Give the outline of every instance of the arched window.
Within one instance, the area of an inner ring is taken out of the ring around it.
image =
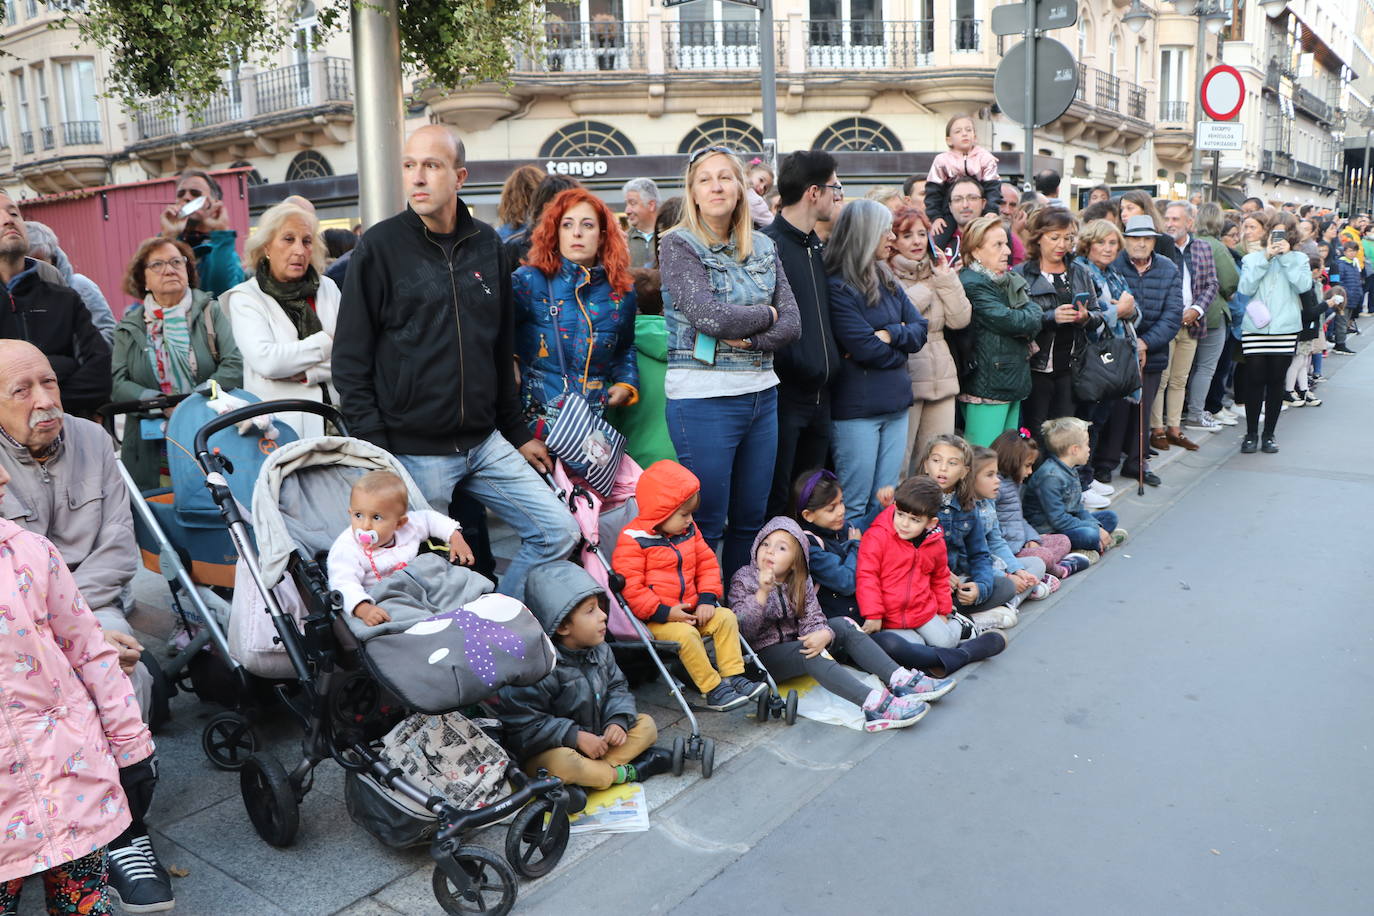
[[[679,144],[678,153],[689,154],[702,147],[714,145],[724,146],[738,152],[757,152],[763,149],[763,137],[761,131],[745,121],[735,118],[721,117],[704,121],[687,134]]]
[[[251,171],[247,172],[245,177],[250,186],[259,186],[267,183],[265,178],[261,174],[251,163],[245,160],[237,160],[230,165],[230,168],[251,168]]]
[[[811,148],[829,151],[902,151],[902,146],[896,135],[884,125],[874,120],[860,117],[853,117],[834,122],[819,134],[813,143]]]
[[[605,123],[587,120],[566,124],[547,138],[540,150],[540,158],[602,157],[636,155],[635,146],[627,136],[617,129]]]
[[[285,178],[287,182],[330,176],[334,174],[332,168],[324,156],[312,150],[306,150],[299,153],[293,158],[288,167]]]

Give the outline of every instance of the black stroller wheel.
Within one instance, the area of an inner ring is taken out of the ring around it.
[[[784,719],[787,725],[791,726],[795,724],[797,718],[798,702],[799,698],[796,690],[789,690],[787,695]]]
[[[715,746],[714,740],[710,738],[703,738],[701,748],[701,771],[704,779],[709,779],[713,775]]]
[[[565,808],[544,797],[526,805],[516,816],[507,831],[505,847],[506,858],[519,875],[526,878],[538,878],[547,874],[557,865],[567,846],[570,835],[570,823]]]
[[[755,716],[756,724],[764,724],[770,717],[770,713],[772,696],[770,692],[764,692],[759,697],[756,704],[756,714]]]
[[[299,828],[299,802],[285,770],[275,758],[267,754],[250,756],[240,772],[240,786],[243,799],[249,818],[260,837],[273,846],[284,847],[292,844]]]
[[[486,914],[490,916],[507,916],[512,910],[517,894],[517,878],[510,865],[494,853],[482,847],[474,846],[460,846],[454,855],[454,860],[467,878],[466,887],[458,888],[441,867],[436,866],[432,878],[432,888],[435,898],[445,913],[460,916],[464,914]]]
[[[202,731],[202,749],[212,764],[219,769],[231,771],[240,770],[259,748],[259,741],[256,733],[248,719],[239,713],[227,710],[212,717]]]
[[[332,694],[330,700],[332,713],[336,724],[342,727],[358,727],[376,715],[381,707],[381,690],[379,685],[368,676],[361,674],[352,674]]]
[[[685,757],[686,745],[685,741],[681,736],[673,739],[672,752],[672,772],[675,777],[679,777],[683,774]]]

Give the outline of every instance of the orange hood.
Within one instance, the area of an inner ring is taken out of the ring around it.
[[[676,462],[667,459],[656,462],[643,472],[636,486],[636,494],[639,514],[631,528],[654,529],[700,490],[699,479],[689,470]]]

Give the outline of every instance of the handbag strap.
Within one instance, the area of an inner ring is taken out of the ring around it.
[[[536,269],[536,273],[540,279],[544,294],[549,304],[548,309],[552,325],[553,347],[557,354],[565,393],[570,392],[571,386],[567,368],[566,359],[561,342],[561,330],[559,324],[559,317],[561,310],[553,298],[547,278],[542,272]],[[585,384],[581,392],[585,397]]]

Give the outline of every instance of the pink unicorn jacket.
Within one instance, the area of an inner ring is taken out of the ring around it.
[[[108,644],[66,566],[50,542],[0,518],[0,726],[0,882],[26,876],[87,855],[117,837],[129,825],[130,817],[117,770],[146,758],[154,752],[151,736],[141,720],[129,679],[119,670],[117,651]]]

